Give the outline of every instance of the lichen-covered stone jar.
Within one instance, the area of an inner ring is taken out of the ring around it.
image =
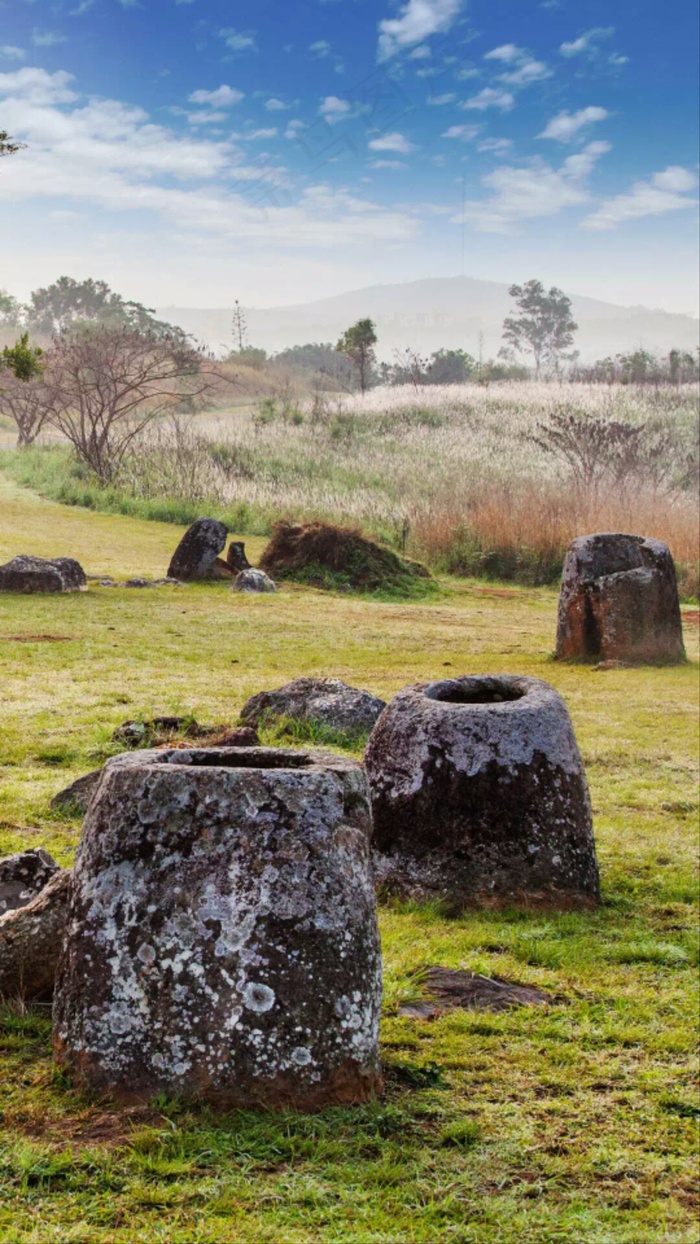
[[[108,761],[88,812],[76,861],[67,936],[58,975],[54,1009],[54,1050],[79,1087],[105,1092],[123,1101],[146,1100],[160,1091],[220,1106],[292,1106],[307,1110],[369,1099],[379,1088],[378,1031],[381,1000],[381,957],[369,856],[370,813],[365,775],[357,762],[325,753],[261,748],[144,751]]]
[[[372,804],[376,873],[380,890],[406,897],[437,897],[458,908],[513,900],[567,907],[593,904],[599,899],[599,882],[586,777],[567,708],[555,689],[541,680],[517,675],[462,677],[406,687],[391,700],[372,732],[365,757]]]

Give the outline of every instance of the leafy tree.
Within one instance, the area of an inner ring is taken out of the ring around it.
[[[277,353],[271,361],[274,368],[280,370],[288,369],[309,374],[317,381],[319,377],[327,377],[329,383],[324,387],[338,387],[351,391],[355,386],[355,369],[349,359],[335,350],[331,343],[307,343],[303,345],[290,347]]]
[[[7,328],[16,328],[20,320],[21,309],[17,299],[5,291],[0,289],[0,327]]]
[[[336,346],[336,351],[348,357],[355,367],[359,378],[360,389],[363,395],[369,386],[373,369],[376,363],[376,354],[374,349],[377,339],[374,323],[370,318],[359,320],[344,332]]]
[[[42,349],[29,346],[28,334],[24,333],[12,347],[6,346],[0,353],[0,412],[11,417],[16,423],[18,436],[17,445],[22,448],[32,444],[49,419],[51,412],[51,400],[43,380]]]
[[[61,333],[80,321],[96,322],[113,327],[124,327],[169,338],[175,335],[184,336],[181,330],[154,318],[152,310],[137,302],[124,300],[122,296],[112,291],[105,281],[88,279],[81,282],[64,275],[51,285],[32,292],[27,312],[27,320],[33,331],[49,336]]]
[[[5,130],[0,130],[0,158],[14,154],[26,146],[26,144],[15,141]]]
[[[433,353],[429,361],[428,384],[452,384],[465,382],[474,370],[476,365],[474,358],[461,349],[441,349]]]
[[[245,346],[241,349],[232,351],[228,357],[227,362],[246,366],[256,370],[262,370],[267,362],[267,353],[264,349],[251,346]]]
[[[17,379],[26,382],[41,374],[42,368],[40,361],[43,351],[38,347],[30,347],[28,333],[24,333],[12,347],[5,346],[0,353],[0,360],[3,368],[13,373]]]
[[[515,299],[519,314],[508,316],[503,323],[503,338],[519,352],[532,352],[537,378],[543,365],[555,366],[573,343],[573,335],[578,326],[571,315],[571,301],[559,288],[553,287],[547,292],[540,281],[530,280],[522,286],[512,285],[509,289],[509,295]]]

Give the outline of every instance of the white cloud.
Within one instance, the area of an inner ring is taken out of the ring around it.
[[[552,72],[545,63],[531,59],[526,59],[513,71],[500,75],[500,80],[513,87],[526,87],[536,82],[546,80],[552,76]]]
[[[548,122],[545,128],[538,136],[564,142],[568,142],[578,135],[580,131],[591,124],[606,120],[610,114],[606,109],[596,106],[589,106],[579,110],[572,114],[565,111],[558,114]]]
[[[426,101],[429,106],[440,106],[449,104],[455,101],[457,97],[453,91],[436,96],[429,96]]]
[[[309,46],[309,51],[317,57],[322,59],[328,56],[331,50],[331,44],[325,40],[317,40]]]
[[[218,33],[219,37],[224,40],[226,47],[233,51],[241,51],[255,47],[255,43],[254,32],[248,31],[244,32],[240,32],[233,28],[221,28]]]
[[[268,139],[276,137],[278,133],[278,129],[275,127],[270,127],[266,128],[261,128],[253,131],[247,136],[252,140]]]
[[[0,48],[0,55],[7,59],[20,60],[25,59],[26,53],[22,48],[12,45],[5,45]]]
[[[539,159],[520,167],[508,165],[499,168],[482,178],[482,184],[493,193],[489,199],[466,203],[466,216],[480,232],[511,233],[520,221],[554,216],[564,209],[581,205],[589,201],[589,194],[584,182],[595,162],[608,148],[608,144],[591,144],[582,153],[568,158],[558,170]]]
[[[492,153],[497,156],[503,155],[511,148],[512,144],[511,140],[504,138],[497,138],[488,138],[479,143],[477,148],[479,152],[488,153]]]
[[[451,139],[458,139],[462,141],[470,141],[476,137],[480,131],[479,126],[459,125],[452,125],[440,137]]]
[[[336,96],[327,96],[322,102],[319,109],[319,114],[332,124],[347,117],[352,111],[351,106],[348,102]]]
[[[240,102],[244,97],[244,93],[227,85],[222,85],[218,88],[211,91],[200,89],[194,91],[188,97],[189,102],[200,104],[207,104],[215,108],[228,107]]]
[[[369,167],[377,170],[384,169],[395,170],[408,167],[404,161],[380,159],[379,160],[370,161]]]
[[[415,145],[410,142],[404,135],[398,132],[391,132],[370,141],[368,145],[370,150],[377,151],[385,151],[396,152],[402,154],[408,154],[415,149]]]
[[[112,99],[77,100],[68,74],[27,68],[0,75],[0,111],[9,131],[30,144],[20,160],[8,161],[0,182],[0,202],[13,203],[44,200],[61,210],[88,205],[108,213],[150,213],[157,218],[159,239],[171,228],[171,244],[182,246],[188,237],[200,245],[211,235],[240,244],[241,239],[260,244],[268,255],[274,246],[284,251],[296,247],[334,252],[341,237],[345,245],[365,249],[369,245],[406,242],[415,236],[419,225],[410,213],[380,205],[358,195],[324,185],[307,187],[292,200],[292,187],[287,170],[270,162],[246,164],[232,143],[191,136],[184,138],[161,124],[153,124],[144,110]]]
[[[655,173],[647,181],[641,180],[634,183],[629,191],[604,201],[598,209],[583,221],[584,228],[594,231],[604,231],[612,229],[625,221],[660,215],[697,206],[697,199],[688,195],[697,186],[697,178],[693,172],[681,166],[669,166],[665,170]]]
[[[451,27],[459,12],[462,0],[407,0],[397,18],[384,19],[379,24],[379,36],[377,57],[379,61],[385,61],[404,49],[419,44],[435,33],[444,33]]]
[[[455,73],[455,77],[459,80],[463,81],[472,79],[480,76],[481,71],[478,68],[472,67],[470,68],[464,68],[459,70]]]
[[[275,97],[274,97],[267,100],[265,104],[265,109],[268,111],[280,111],[287,110],[290,105],[286,104],[281,100]]]
[[[209,112],[203,110],[187,114],[187,123],[194,127],[204,124],[220,124],[227,121],[228,117],[226,113],[213,111]]]
[[[35,27],[31,33],[31,40],[35,47],[45,47],[47,48],[58,45],[67,41],[67,37],[63,33],[42,30]]]
[[[499,75],[500,80],[510,86],[518,88],[526,87],[538,81],[542,81],[552,76],[552,72],[544,62],[535,60],[527,50],[512,43],[508,43],[500,46],[485,54],[484,60],[494,60],[513,67],[510,71]]]
[[[525,50],[512,43],[508,43],[497,47],[484,55],[484,59],[489,60],[496,60],[507,64],[516,62],[525,54]]]
[[[583,54],[590,55],[596,55],[598,51],[596,45],[599,40],[611,37],[615,32],[615,27],[596,27],[585,32],[575,40],[561,43],[559,50],[562,55],[568,58]]]
[[[431,58],[432,54],[429,46],[425,44],[421,44],[408,53],[408,58],[411,60],[422,60]]]
[[[284,137],[287,139],[291,139],[298,138],[299,132],[307,128],[306,123],[300,120],[290,120],[285,130]]]
[[[483,111],[493,107],[503,111],[509,111],[513,106],[515,101],[513,95],[508,92],[491,88],[484,88],[481,92],[467,100],[461,107],[467,109]]]
[[[79,97],[68,85],[74,76],[64,71],[49,73],[44,69],[32,67],[26,67],[7,73],[0,73],[0,95],[9,95],[36,105],[71,103]]]

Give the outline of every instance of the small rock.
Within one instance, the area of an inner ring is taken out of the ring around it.
[[[30,1000],[51,999],[58,961],[66,928],[67,916],[71,887],[72,871],[58,869],[44,887],[27,905],[0,916],[0,996]]]
[[[177,716],[159,716],[152,719],[143,721],[137,720],[127,720],[115,729],[112,736],[112,740],[136,748],[150,745],[159,734],[171,734],[181,732],[192,737],[199,737],[205,729],[191,717]]]
[[[27,905],[44,887],[58,870],[58,866],[48,852],[41,848],[27,850],[0,859],[0,915]]]
[[[85,813],[93,792],[102,774],[102,769],[97,769],[86,774],[77,779],[71,784],[56,794],[51,800],[50,807],[66,812],[74,812]]]
[[[114,580],[110,578],[99,579],[99,585],[103,587],[116,587],[120,585]],[[91,579],[95,576],[90,576]]]
[[[186,587],[187,585],[180,580],[167,575],[166,577],[156,579],[152,581],[152,586],[165,586]]]
[[[239,572],[233,582],[232,589],[236,591],[250,593],[272,593],[277,590],[275,584],[264,571],[251,568]]]
[[[79,563],[71,558],[45,559],[27,555],[19,555],[0,567],[0,591],[23,593],[27,594],[87,591],[87,582],[85,574]]]
[[[365,691],[350,686],[339,679],[329,678],[299,678],[275,690],[259,693],[248,700],[241,711],[241,720],[247,725],[260,726],[267,718],[284,717],[309,722],[314,721],[338,729],[359,732],[371,730],[385,707],[385,702]]]
[[[144,588],[152,586],[152,584],[150,580],[143,578],[135,577],[128,580],[123,585],[128,588]]]
[[[186,581],[196,581],[208,579],[211,568],[226,544],[227,528],[222,522],[209,518],[202,518],[195,521],[182,538],[171,560],[168,570],[168,577]]]

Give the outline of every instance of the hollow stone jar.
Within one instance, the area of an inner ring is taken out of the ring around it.
[[[617,533],[600,533],[576,538],[567,550],[559,599],[556,658],[649,663],[681,663],[685,658],[675,566],[668,546],[660,540]]]
[[[409,897],[440,897],[456,908],[499,901],[525,901],[567,907],[596,903],[600,894],[587,781],[567,709],[555,688],[535,678],[504,675],[464,677],[406,687],[388,703],[370,738],[364,762],[370,785],[374,827],[375,865],[380,890]]]
[[[281,748],[143,751],[108,761],[86,818],[77,857],[67,937],[55,989],[54,1052],[78,1086],[108,1092],[122,1100],[144,1100],[161,1091],[206,1100],[219,1107],[269,1105],[316,1109],[328,1104],[366,1100],[379,1088],[378,1029],[381,998],[381,962],[374,893],[369,863],[369,801],[362,767],[343,757]]]

